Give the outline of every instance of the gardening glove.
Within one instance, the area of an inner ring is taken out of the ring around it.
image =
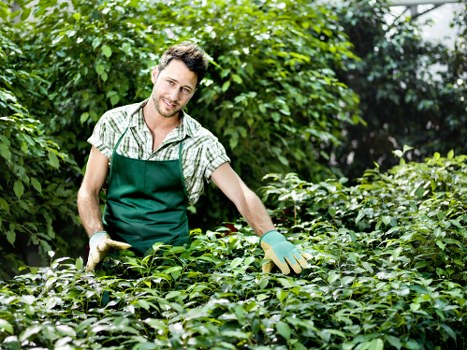
[[[121,249],[127,249],[131,247],[131,245],[123,242],[117,241],[111,239],[107,232],[103,231],[100,231],[93,234],[90,239],[89,244],[90,248],[86,268],[86,272],[93,271],[96,265],[105,257],[107,252],[110,248]]]
[[[275,265],[286,275],[290,273],[289,265],[298,275],[307,265],[307,260],[311,258],[310,254],[301,251],[291,243],[281,234],[277,230],[272,230],[265,233],[260,240],[260,244],[265,252],[265,259],[270,259],[271,261],[263,265],[262,269],[264,273],[269,273],[274,265]]]

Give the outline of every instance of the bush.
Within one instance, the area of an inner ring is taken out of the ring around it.
[[[467,313],[466,262],[466,157],[450,155],[445,158],[436,155],[423,163],[402,164],[383,174],[376,169],[366,172],[358,186],[345,187],[342,181],[328,181],[316,184],[303,181],[293,174],[271,177],[271,183],[264,188],[265,194],[275,206],[275,216],[290,239],[312,253],[311,266],[298,276],[285,276],[279,273],[265,274],[260,273],[263,254],[249,228],[238,221],[235,234],[224,227],[211,231],[192,231],[192,245],[181,247],[156,245],[154,254],[138,259],[130,251],[106,258],[95,274],[83,273],[83,261],[64,258],[53,260],[49,268],[33,269],[9,282],[0,284],[0,338],[5,349],[49,348],[138,349],[182,348],[191,349],[268,349],[381,349],[385,348],[408,349],[464,349],[467,345],[465,334]]]
[[[3,26],[0,30],[0,41],[2,49],[0,53],[0,65],[4,68],[0,78],[0,174],[0,248],[0,278],[6,278],[19,272],[18,268],[27,263],[38,264],[54,246],[55,251],[68,255],[72,254],[71,246],[77,241],[73,239],[73,224],[78,225],[74,208],[75,196],[74,184],[68,179],[62,177],[61,171],[65,168],[78,171],[76,166],[60,148],[55,137],[48,136],[45,125],[38,120],[33,107],[30,111],[22,102],[26,96],[35,95],[45,96],[33,88],[42,84],[43,80],[33,73],[23,70],[17,59],[23,54],[22,50],[9,39],[13,33]],[[60,231],[57,235],[57,228],[61,225],[65,226]]]

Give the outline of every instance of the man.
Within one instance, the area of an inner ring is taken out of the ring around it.
[[[194,94],[207,69],[207,59],[205,53],[195,44],[187,42],[171,47],[164,53],[158,66],[153,69],[151,77],[153,85],[151,96],[141,103],[116,108],[105,113],[96,125],[92,135],[88,140],[92,146],[83,181],[78,193],[78,209],[84,227],[90,238],[90,250],[86,269],[91,272],[110,248],[121,249],[132,248],[141,255],[147,253],[155,242],[177,245],[187,243],[189,231],[186,210],[187,203],[194,204],[202,193],[204,182],[212,180],[235,205],[241,214],[259,237],[261,246],[265,251],[265,258],[272,260],[263,266],[263,271],[269,272],[275,263],[285,275],[291,272],[289,266],[298,274],[305,265],[308,254],[302,253],[280,233],[276,230],[262,202],[244,183],[231,167],[224,148],[212,134],[182,110]],[[109,175],[105,209],[102,218],[99,208],[99,194]]]

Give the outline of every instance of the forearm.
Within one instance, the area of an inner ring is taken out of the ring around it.
[[[86,231],[89,237],[96,232],[105,230],[104,229],[101,217],[102,217],[101,212],[99,208],[99,199],[98,194],[94,194],[82,189],[78,193],[78,203],[77,201],[79,215],[81,219],[82,224]]]
[[[249,189],[245,189],[245,196],[244,200],[237,207],[240,213],[245,219],[252,228],[257,235],[261,237],[265,233],[274,229],[274,225],[264,205],[258,196],[253,192]]]

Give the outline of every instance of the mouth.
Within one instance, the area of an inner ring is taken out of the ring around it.
[[[162,98],[162,100],[166,106],[170,109],[173,109],[177,107],[177,104],[173,103],[168,100],[164,98]]]

